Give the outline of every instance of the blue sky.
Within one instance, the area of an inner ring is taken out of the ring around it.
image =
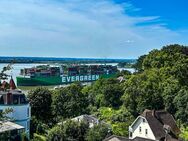
[[[160,48],[164,45],[178,43],[184,45],[188,45],[188,9],[186,8],[188,5],[188,0],[0,0],[0,56],[38,56],[67,57],[118,58],[136,58],[141,55],[146,53],[155,48]]]

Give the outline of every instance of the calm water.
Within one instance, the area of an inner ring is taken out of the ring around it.
[[[7,74],[12,76],[16,83],[16,76],[19,76],[20,74],[20,69],[33,67],[39,65],[43,65],[41,64],[13,64],[12,66],[12,70],[8,71],[7,70]],[[7,66],[9,64],[0,64],[0,71],[1,71],[3,67]]]
[[[15,82],[16,82],[16,77],[20,75],[20,69],[27,68],[36,67],[34,66],[43,65],[47,65],[45,64],[13,64],[12,66],[12,70],[8,71],[7,70],[7,74],[12,76]],[[128,70],[133,73],[135,70],[131,68],[119,68],[119,70]],[[1,71],[3,67],[9,65],[7,64],[0,64],[0,71]],[[118,64],[116,63],[108,63],[108,65],[114,65],[114,66]]]

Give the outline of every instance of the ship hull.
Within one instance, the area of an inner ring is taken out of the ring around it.
[[[115,76],[115,74],[110,74],[108,75],[93,75],[77,76],[58,76],[42,77],[29,78],[25,77],[16,77],[17,81],[17,85],[20,86],[43,86],[58,85],[69,84],[75,82],[92,82],[98,80],[100,78],[111,78]]]

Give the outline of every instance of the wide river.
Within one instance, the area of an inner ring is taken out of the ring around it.
[[[34,67],[40,65],[47,65],[45,64],[36,64],[32,63],[34,64],[14,64],[12,65],[12,69],[9,71],[7,71],[7,74],[12,76],[15,82],[16,82],[16,77],[20,75],[20,70],[24,68],[29,68]],[[119,70],[128,70],[132,72],[134,72],[134,69],[130,68],[119,68]],[[3,67],[7,66],[8,64],[3,63],[1,64],[0,65],[0,71],[1,71]],[[118,64],[116,63],[109,63],[106,65],[113,65],[114,66]]]

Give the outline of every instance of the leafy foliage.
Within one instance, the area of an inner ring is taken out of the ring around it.
[[[128,136],[128,128],[130,124],[131,124],[134,119],[134,118],[128,110],[123,107],[122,107],[119,109],[115,109],[107,107],[102,107],[100,108],[98,113],[96,113],[100,119],[106,121],[109,125],[113,126],[110,128],[112,128],[112,132],[117,135],[122,136]]]
[[[139,73],[132,75],[132,77],[125,82],[124,86],[125,92],[123,97],[124,105],[135,117],[145,109],[164,109],[164,108],[174,115],[184,123],[186,122],[187,116],[185,112],[184,114],[182,109],[186,110],[187,105],[183,103],[183,99],[185,103],[187,95],[188,73],[188,48],[185,46],[181,46],[176,44],[163,47],[161,50],[153,50],[147,55],[141,56],[138,60],[137,64]]]
[[[7,66],[3,67],[3,68],[0,73],[0,80],[4,80],[8,78],[9,76],[9,74],[8,76],[6,72],[12,69],[12,64],[8,64]]]
[[[87,94],[86,96],[83,92],[82,94],[82,87],[81,85],[76,83],[64,88],[59,89],[54,92],[53,101],[53,110],[56,116],[62,116],[64,118],[69,118],[77,116],[83,114],[87,113],[87,105],[88,107]]]
[[[143,70],[143,62],[146,57],[146,55],[143,55],[139,57],[137,61],[133,66],[138,72],[142,72]]]
[[[122,103],[121,99],[120,99],[123,94],[123,88],[120,84],[120,82],[116,79],[101,79],[97,81],[88,89],[87,93],[89,96],[89,100],[92,105],[97,107],[119,107]]]
[[[39,120],[43,122],[47,122],[46,123],[51,119],[51,107],[52,99],[51,95],[52,95],[51,91],[50,91],[47,89],[42,87],[38,87],[40,88],[37,88],[33,90],[29,91],[28,96],[29,102],[30,100],[31,110],[32,108],[31,112],[32,116],[34,116]]]
[[[187,119],[188,115],[188,87],[184,87],[177,93],[179,94],[175,97],[174,101],[173,101],[178,110],[176,112],[176,118],[181,120],[184,124],[188,125],[188,117]]]
[[[107,126],[104,124],[98,124],[100,125],[96,125],[88,131],[86,137],[86,141],[101,141],[107,137],[111,135],[111,133],[108,127],[109,126]]]
[[[60,140],[69,141],[69,140],[84,141],[85,139],[85,135],[89,128],[89,125],[87,123],[81,122],[76,122],[72,120],[68,120],[62,123],[62,124],[55,127],[50,130],[48,134],[47,140],[52,141],[56,139],[56,140]]]
[[[138,114],[144,111],[144,109],[162,109],[164,108],[164,104],[162,94],[161,96],[162,91],[161,84],[160,86],[160,81],[161,81],[159,76],[160,76],[159,72],[156,70],[152,70],[150,71],[146,71],[141,74],[139,74],[132,76],[129,80],[125,82],[125,93],[123,97],[124,105],[135,117],[139,115]]]
[[[182,128],[181,132],[182,131],[180,135],[181,138],[186,141],[188,140],[188,127],[184,128]]]

